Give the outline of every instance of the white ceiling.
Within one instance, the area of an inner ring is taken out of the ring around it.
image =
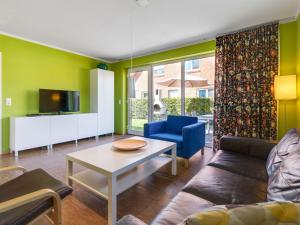
[[[132,48],[135,56],[180,46],[195,42],[213,38],[219,34],[225,33],[246,27],[272,21],[295,17],[299,11],[300,0],[150,0],[150,4],[143,8],[136,5],[134,0],[0,0],[0,32],[6,33],[45,44],[65,49],[90,56],[114,61],[130,57]]]

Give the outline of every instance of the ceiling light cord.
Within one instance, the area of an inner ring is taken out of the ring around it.
[[[132,4],[130,12],[130,45],[130,53],[131,51],[130,58],[130,74],[132,73],[133,69],[133,63],[134,45],[134,12],[134,4]],[[149,0],[135,0],[136,4],[141,7],[145,7],[149,4]]]

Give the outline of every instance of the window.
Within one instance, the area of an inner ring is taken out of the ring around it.
[[[148,92],[144,91],[142,91],[141,94],[141,98],[143,99],[147,99],[148,97]]]
[[[205,89],[200,89],[199,92],[199,97],[206,98],[207,96],[207,90]]]
[[[180,97],[180,93],[179,90],[168,90],[168,97],[171,98]]]
[[[213,118],[213,112],[215,72],[215,56],[206,56],[208,57],[189,58],[163,62],[157,64],[147,65],[146,67],[134,68],[135,73],[131,75],[134,79],[128,79],[128,118],[129,132],[140,132],[137,134],[142,134],[144,122],[152,121],[158,121],[166,119],[168,115],[183,115],[196,116],[210,122],[206,124],[207,143],[213,140],[212,130]],[[157,99],[162,103],[159,108],[156,107]]]
[[[198,69],[200,68],[200,60],[198,59],[193,59],[195,60],[191,60],[185,61],[185,70],[188,71]]]
[[[213,98],[214,96],[214,89],[199,89],[198,94],[199,97],[206,98]]]
[[[164,74],[164,65],[160,65],[158,66],[154,66],[153,69],[153,75],[156,76],[163,76]]]
[[[208,92],[208,97],[210,98],[214,98],[214,89],[209,89]]]
[[[163,105],[159,111],[154,107],[153,103],[149,103],[152,105],[152,116],[153,114],[152,120],[157,121],[165,119],[169,115],[181,115],[181,81],[182,63],[180,60],[175,62],[166,63],[158,65],[152,65],[152,95],[154,102],[157,98],[157,95],[159,95],[159,99]],[[165,74],[158,74],[163,72]],[[155,74],[154,74],[156,70],[156,76]],[[172,104],[169,103],[172,102]],[[149,94],[150,96],[150,91]]]

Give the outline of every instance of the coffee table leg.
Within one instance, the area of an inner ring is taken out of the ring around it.
[[[71,186],[72,186],[72,180],[68,177],[71,176],[73,175],[73,162],[69,160],[67,160],[67,170],[66,179],[66,183]]]
[[[176,144],[172,149],[172,175],[177,175],[177,155]]]
[[[108,224],[111,225],[116,225],[117,219],[117,203],[116,186],[116,177],[112,175],[111,177],[108,177]]]

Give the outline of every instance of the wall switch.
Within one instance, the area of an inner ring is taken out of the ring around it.
[[[121,106],[121,104],[122,102],[120,98],[118,102]]]
[[[12,99],[10,98],[6,98],[6,106],[11,106],[12,104]]]

